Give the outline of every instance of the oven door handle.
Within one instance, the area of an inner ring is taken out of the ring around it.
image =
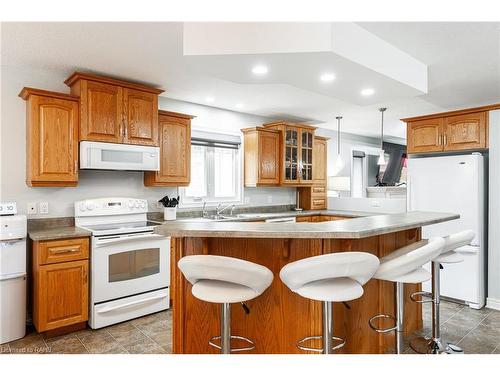
[[[100,247],[111,244],[120,243],[139,240],[148,240],[152,239],[167,238],[163,236],[156,234],[146,234],[144,235],[138,235],[126,236],[117,238],[109,239],[98,239],[95,244],[96,247]]]
[[[107,307],[97,310],[97,313],[101,314],[102,313],[106,313],[126,308],[132,306],[140,304],[143,304],[147,302],[161,299],[165,298],[169,295],[167,293],[163,293],[152,297],[145,298],[140,300],[130,302],[115,306],[111,306]]]

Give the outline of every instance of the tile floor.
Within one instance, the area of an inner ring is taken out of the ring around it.
[[[500,354],[500,311],[484,308],[480,310],[474,310],[462,305],[444,301],[442,300],[440,309],[441,325],[441,335],[443,343],[449,342],[460,346],[466,354]],[[430,337],[431,327],[431,304],[423,304],[423,316],[424,326],[422,330],[415,334],[423,334],[427,337]],[[408,345],[409,340],[407,341],[405,353],[409,354],[414,353]]]
[[[0,353],[50,353],[54,354],[71,353],[101,353],[161,354],[171,353],[172,327],[171,311],[169,310],[97,330],[88,329],[63,336],[47,339],[35,332],[29,334],[22,339],[0,346]],[[500,354],[500,311],[487,309],[475,310],[453,303],[443,301],[441,305],[441,329],[443,342],[451,342],[462,347],[466,354]],[[428,335],[430,331],[430,304],[423,304],[424,326],[420,334]],[[408,344],[405,353],[413,353]]]
[[[0,345],[0,353],[25,354],[32,354],[36,353],[45,354],[112,354],[116,353],[123,354],[164,354],[171,353],[172,325],[171,310],[168,310],[97,330],[88,329],[53,338],[45,338],[40,334],[33,332],[21,339],[8,344]]]

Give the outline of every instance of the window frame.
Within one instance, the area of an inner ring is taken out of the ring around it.
[[[205,202],[207,207],[214,207],[220,204],[227,204],[231,203],[237,205],[242,205],[244,200],[243,193],[244,191],[242,175],[243,171],[243,162],[242,158],[243,152],[243,145],[241,144],[238,148],[234,148],[235,155],[233,168],[235,168],[235,187],[236,195],[231,197],[223,198],[219,198],[215,197],[215,150],[216,146],[198,146],[206,148],[205,157],[205,172],[207,187],[206,185],[207,196],[198,198],[186,196],[187,187],[179,187],[179,195],[180,197],[179,208],[191,208],[202,207]],[[192,147],[197,145],[191,145]]]

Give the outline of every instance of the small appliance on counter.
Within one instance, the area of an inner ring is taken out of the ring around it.
[[[26,328],[26,293],[27,289],[26,274],[26,249],[27,219],[25,215],[17,215],[17,210],[16,203],[12,202],[0,203],[0,344],[6,343],[24,337]]]
[[[170,238],[155,234],[152,229],[161,224],[147,220],[148,200],[129,198],[102,198],[75,202],[75,225],[91,232],[91,271],[89,325],[93,330],[170,308],[169,307],[170,261]]]

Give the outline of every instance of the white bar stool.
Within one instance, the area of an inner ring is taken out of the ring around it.
[[[431,261],[432,283],[431,300],[417,300],[417,296],[427,296],[428,292],[416,292],[411,295],[411,299],[418,303],[423,303],[432,302],[432,336],[429,340],[424,337],[417,337],[410,341],[410,345],[415,352],[423,354],[460,354],[464,352],[460,347],[449,343],[445,347],[442,343],[440,335],[440,270],[443,264],[461,263],[464,259],[455,251],[456,249],[470,244],[475,236],[474,232],[470,230],[466,230],[444,237],[445,243],[441,254]]]
[[[362,252],[344,252],[321,255],[304,259],[290,263],[283,267],[280,272],[280,278],[289,289],[303,297],[323,302],[323,336],[312,336],[303,338],[297,342],[297,347],[301,350],[317,352],[325,354],[329,354],[345,345],[345,339],[333,335],[333,302],[344,302],[356,299],[362,296],[364,291],[362,286],[371,279],[379,265],[379,261],[377,257],[371,254]],[[323,344],[322,350],[302,345],[312,340],[322,340]],[[338,344],[332,347],[332,341],[338,341]]]
[[[235,258],[209,255],[194,255],[181,258],[178,263],[178,267],[186,278],[192,285],[192,293],[196,298],[208,302],[221,304],[221,331],[220,336],[211,337],[208,344],[220,350],[222,354],[229,354],[233,352],[247,351],[255,348],[254,343],[249,339],[244,337],[231,335],[231,303],[241,303],[247,314],[249,310],[243,302],[259,297],[271,284],[273,279],[273,273],[266,267],[250,262]],[[251,344],[247,347],[231,349],[231,339],[241,340]],[[220,345],[216,344],[216,340],[220,340]]]
[[[438,237],[425,241],[420,241],[399,249],[388,255],[380,259],[380,266],[375,274],[372,278],[385,281],[390,281],[395,283],[395,308],[396,316],[394,317],[388,314],[377,314],[369,319],[369,324],[372,329],[380,333],[386,333],[395,331],[396,341],[396,354],[401,354],[403,350],[404,318],[404,283],[420,283],[430,279],[431,275],[422,266],[430,261],[440,254],[445,243],[444,239]],[[380,328],[374,325],[374,321],[382,318],[387,318],[395,321],[395,326],[388,328]]]

